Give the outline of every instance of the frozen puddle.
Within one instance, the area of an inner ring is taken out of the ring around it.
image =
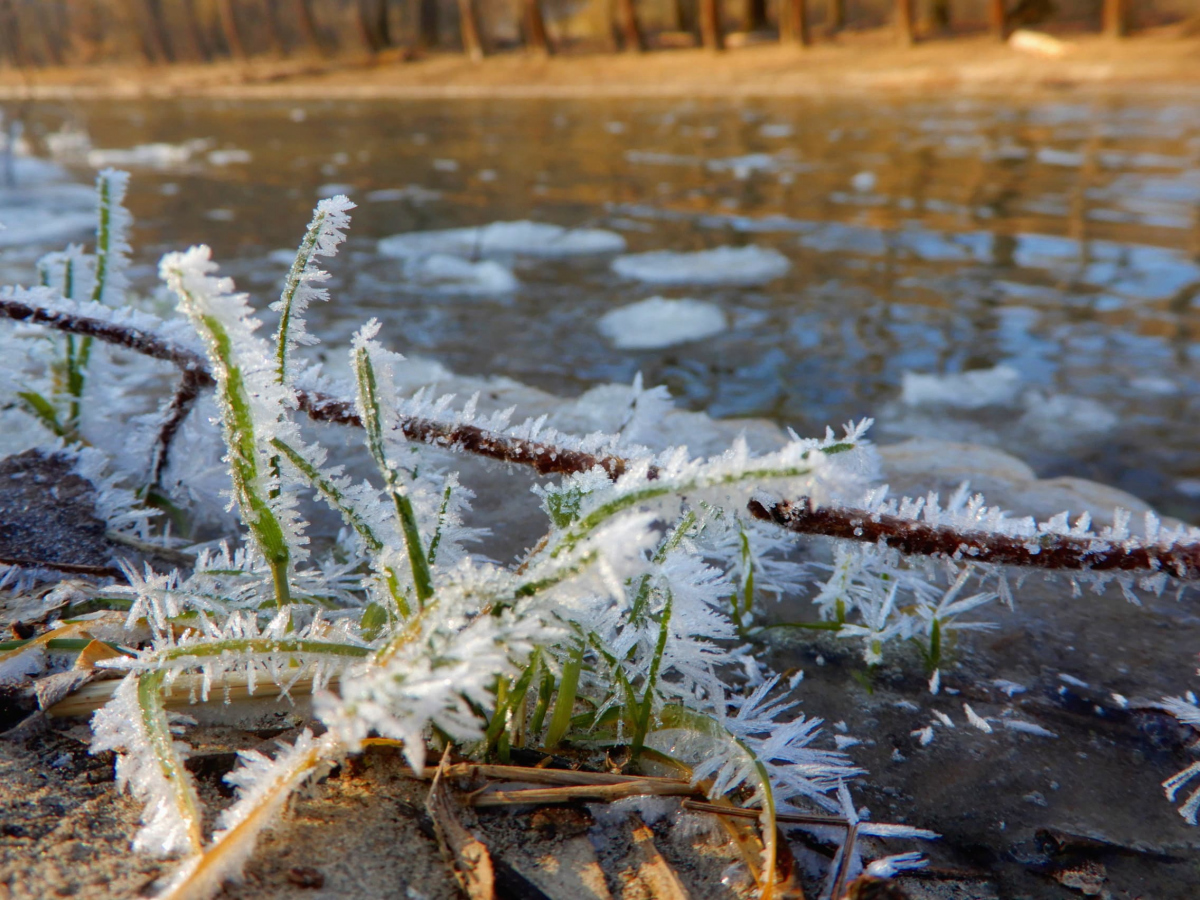
[[[598,322],[599,331],[618,349],[657,349],[706,338],[724,331],[727,323],[723,312],[715,304],[692,299],[668,299],[656,296],[627,306],[612,310],[602,316]]]
[[[600,229],[569,229],[550,224],[527,221],[494,222],[486,226],[405,233],[382,239],[378,244],[378,252],[385,256],[405,259],[443,254],[472,258],[527,256],[548,258],[611,253],[619,253],[625,249],[625,239],[618,233]]]
[[[665,285],[753,285],[764,284],[786,273],[790,267],[790,261],[775,249],[747,246],[742,248],[724,247],[689,253],[658,251],[622,256],[613,261],[612,268],[617,274],[647,283]]]

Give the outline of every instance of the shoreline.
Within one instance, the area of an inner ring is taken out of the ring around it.
[[[786,97],[807,98],[921,94],[933,91],[982,96],[1071,91],[1200,95],[1200,41],[1155,33],[1116,42],[1093,34],[1064,39],[1065,52],[1059,57],[1038,56],[978,35],[930,41],[908,48],[897,46],[887,31],[853,33],[806,49],[771,42],[742,47],[717,54],[701,49],[661,50],[639,55],[580,52],[545,58],[514,50],[474,63],[458,53],[441,53],[406,62],[398,52],[372,60],[258,59],[245,63],[221,62],[204,65],[94,67],[0,72],[0,101],[109,100],[206,98],[258,100],[339,99],[582,99]]]

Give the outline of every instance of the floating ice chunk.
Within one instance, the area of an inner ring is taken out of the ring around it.
[[[97,148],[88,151],[86,157],[88,165],[97,168],[112,166],[129,167],[140,167],[164,169],[180,166],[189,162],[197,154],[206,150],[211,142],[207,139],[197,139],[175,144],[160,142],[137,145],[130,148],[109,149]]]
[[[570,229],[555,225],[528,221],[495,222],[486,226],[405,233],[382,239],[377,245],[381,255],[405,259],[433,254],[451,254],[473,258],[503,256],[560,257],[621,252],[626,247],[625,239],[615,232],[599,229]]]
[[[207,155],[207,159],[210,164],[216,166],[224,166],[234,164],[242,164],[249,163],[252,158],[251,153],[245,150],[233,148],[210,151]]]
[[[718,285],[750,285],[763,284],[783,275],[791,267],[788,258],[776,250],[752,245],[740,248],[724,247],[690,253],[659,251],[622,256],[613,261],[612,268],[618,275],[649,283],[667,285],[705,284]]]
[[[327,183],[319,186],[316,190],[316,195],[323,198],[339,195],[348,195],[354,192],[354,186],[346,183]]]
[[[435,254],[430,256],[409,259],[406,263],[404,274],[410,285],[433,290],[439,293],[473,295],[488,295],[508,293],[517,289],[519,283],[511,270],[497,262],[489,260],[474,262],[449,254]]]
[[[1036,159],[1043,164],[1066,167],[1080,167],[1085,160],[1082,153],[1067,151],[1045,147],[1038,150],[1036,154]]]
[[[1167,378],[1150,376],[1132,378],[1129,384],[1131,388],[1145,394],[1164,396],[1178,394],[1180,389],[1175,382]]]
[[[1192,478],[1178,480],[1174,485],[1177,491],[1185,496],[1192,498],[1200,498],[1200,479]]]
[[[790,124],[782,123],[767,123],[760,126],[759,133],[762,137],[769,138],[784,138],[791,137],[794,133],[794,129]]]
[[[659,295],[607,312],[599,319],[598,328],[617,349],[657,349],[706,338],[724,331],[726,327],[725,315],[715,304],[692,299],[665,299]]]
[[[862,171],[853,176],[851,180],[851,185],[856,191],[863,192],[869,192],[873,190],[877,183],[877,176],[872,171]]]
[[[402,188],[382,189],[369,192],[364,197],[369,202],[392,202],[406,200],[418,204],[441,198],[443,192],[426,188],[419,185],[411,184]]]
[[[459,164],[457,160],[445,158],[433,159],[432,165],[435,170],[441,172],[456,172],[459,168]]]
[[[1002,364],[992,368],[945,375],[926,375],[913,372],[904,372],[902,382],[902,401],[909,406],[942,406],[960,409],[978,409],[990,406],[1004,406],[1012,404],[1017,400],[1020,390],[1020,374],[1009,366]]]
[[[1010,47],[1015,50],[1039,56],[1054,58],[1061,57],[1070,49],[1071,45],[1045,33],[1026,29],[1018,29],[1012,33],[1008,41]]]
[[[711,160],[706,163],[706,168],[713,172],[730,172],[739,180],[745,180],[752,174],[758,172],[771,172],[779,170],[779,162],[773,155],[765,153],[753,153],[731,158]]]
[[[1104,434],[1116,427],[1120,418],[1094,399],[1065,395],[1044,395],[1038,391],[1029,391],[1022,400],[1026,410],[1021,418],[1021,424],[1041,437],[1043,441],[1052,444],[1070,443],[1078,438]]]

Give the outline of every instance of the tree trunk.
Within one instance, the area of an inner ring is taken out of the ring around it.
[[[767,27],[767,5],[766,0],[745,0],[744,6],[742,27],[745,32],[753,32],[763,30]]]
[[[20,20],[13,0],[0,0],[0,40],[3,44],[3,51],[6,59],[14,68],[23,69],[31,64],[23,38]]]
[[[548,55],[552,53],[552,47],[549,40],[541,7],[539,0],[522,0],[522,30],[526,46],[530,49],[542,55]]]
[[[371,0],[357,0],[356,7],[356,24],[360,42],[371,55],[378,53],[385,46],[378,29],[378,9],[379,5]]]
[[[700,6],[700,25],[702,45],[709,50],[722,51],[725,45],[724,39],[723,24],[721,20],[721,6],[719,0],[699,0]]]
[[[1001,41],[1005,41],[1008,36],[1007,16],[1005,0],[989,0],[988,6],[989,28],[991,34]]]
[[[235,12],[235,3],[231,0],[217,0],[217,9],[223,37],[229,54],[232,58],[241,60],[246,58],[247,54],[237,22]]]
[[[913,0],[896,0],[895,7],[895,22],[897,37],[902,45],[909,46],[913,44],[915,39],[914,30],[914,5]]]
[[[311,0],[292,0],[293,18],[303,40],[306,45],[314,51],[323,55],[324,51],[317,28],[311,5]]]
[[[782,40],[796,44],[803,47],[810,46],[811,40],[807,11],[806,0],[783,0],[780,10],[781,21],[780,34]]]
[[[951,0],[933,0],[931,7],[931,16],[934,27],[941,32],[946,32],[950,31],[952,24],[952,4]]]
[[[617,29],[620,34],[624,51],[629,52],[643,52],[645,48],[645,43],[640,24],[638,19],[634,0],[616,0],[614,9],[617,21]]]
[[[279,17],[279,11],[277,5],[278,0],[262,0],[268,41],[272,52],[277,56],[283,57],[287,55],[287,46],[283,36],[282,26]]]
[[[174,62],[174,56],[170,43],[161,5],[161,0],[144,0],[142,6],[145,22],[145,27],[149,45],[158,61],[169,63]]]
[[[1129,22],[1129,0],[1105,0],[1103,8],[1103,30],[1106,36],[1113,38],[1122,38],[1128,36]]]
[[[679,31],[696,33],[697,28],[695,0],[674,0],[674,8],[677,27]]]
[[[208,62],[211,58],[211,52],[201,26],[194,0],[185,0],[181,3],[184,22],[185,39],[190,57],[201,62]]]
[[[389,5],[388,0],[376,0],[373,12],[374,30],[378,44],[383,48],[393,47],[389,16]]]
[[[39,0],[34,6],[38,29],[41,33],[43,46],[48,64],[55,66],[63,66],[64,59],[61,41],[63,36],[59,31],[57,24],[51,18],[51,11],[47,5],[46,0]]]
[[[461,36],[464,51],[472,61],[481,61],[485,55],[485,47],[483,42],[478,13],[474,0],[458,0]]]
[[[826,10],[827,26],[830,33],[836,33],[844,29],[846,24],[846,17],[845,0],[827,0]]]
[[[437,48],[439,41],[439,20],[437,0],[416,0],[418,46],[428,49]]]

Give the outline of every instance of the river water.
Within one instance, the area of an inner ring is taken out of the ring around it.
[[[1197,334],[1200,330],[1200,100],[1046,97],[1034,99],[814,101],[162,102],[45,105],[19,110],[33,154],[55,157],[82,184],[104,163],[130,168],[137,286],[151,293],[161,252],[204,241],[261,308],[273,299],[316,200],[343,191],[359,204],[347,247],[331,264],[333,302],[313,308],[311,329],[337,354],[364,319],[378,317],[388,345],[465,375],[503,375],[566,397],[636,375],[667,385],[680,405],[719,417],[765,417],[809,435],[852,418],[875,414],[881,443],[921,435],[992,444],[1024,458],[1044,477],[1069,474],[1117,485],[1184,519],[1200,520]],[[1104,840],[1113,896],[1194,897],[1194,834],[1161,797],[1159,782],[1187,764],[1186,734],[1148,705],[1192,682],[1197,620],[1192,602],[1150,598],[1139,608],[1114,595],[1063,603],[1066,587],[1035,582],[997,631],[964,638],[938,698],[930,698],[919,660],[883,667],[867,690],[852,681],[860,659],[844,642],[806,637],[775,647],[774,668],[805,667],[804,710],[864,739],[854,758],[873,773],[860,792],[878,814],[945,834],[934,858],[986,870],[1007,896],[1058,897],[1038,828]],[[0,233],[0,280],[29,279],[37,254],[87,236],[86,190],[29,193],[46,213],[0,208],[23,227]],[[930,748],[915,743],[931,703],[961,722],[964,699],[994,718],[1019,712],[1060,737],[943,729]],[[456,249],[445,237],[383,243],[409,248],[401,259],[378,243],[391,235],[519,220],[580,228],[554,240],[529,229],[508,232],[503,253],[481,232]],[[656,296],[692,300],[667,319],[614,320],[606,314]],[[629,254],[753,247],[706,269],[699,259],[619,259],[614,240]],[[567,255],[564,245],[598,239],[601,252]],[[992,898],[986,890],[913,896]],[[427,278],[435,256],[445,277]]]
[[[864,415],[876,415],[881,442],[922,434],[998,445],[1028,460],[1041,476],[1078,475],[1119,486],[1182,518],[1200,517],[1196,333],[1200,330],[1200,100],[1048,97],[1037,99],[646,101],[123,102],[44,105],[21,111],[34,152],[56,155],[85,180],[94,164],[114,162],[135,172],[130,197],[142,283],[150,285],[159,253],[202,240],[263,307],[272,297],[316,199],[343,190],[359,203],[347,249],[332,265],[334,303],[314,311],[314,332],[339,349],[362,320],[376,315],[395,349],[432,357],[461,374],[500,374],[567,396],[642,372],[649,383],[667,384],[679,404],[720,417],[767,417],[807,434]],[[749,284],[644,282],[613,270],[613,253],[553,258],[521,253],[498,262],[516,278],[515,290],[413,285],[406,262],[377,252],[377,240],[397,233],[525,220],[619,232],[631,253],[754,246],[782,253],[787,271]],[[656,295],[694,299],[714,334],[702,339],[632,350],[596,325],[606,312]],[[983,369],[965,382],[952,376]]]

